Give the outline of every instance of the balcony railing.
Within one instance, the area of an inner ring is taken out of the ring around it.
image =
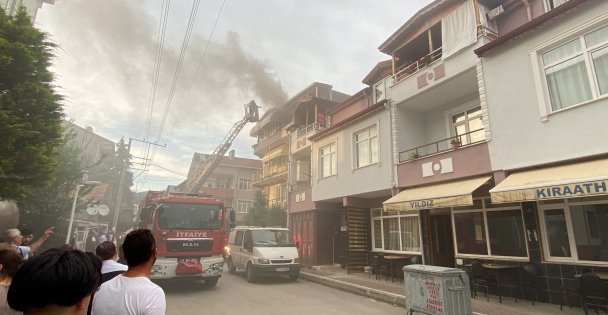
[[[473,131],[456,136],[444,139],[411,149],[406,150],[399,153],[399,163],[410,160],[414,160],[426,156],[460,148],[462,146],[470,145],[485,141],[485,137],[484,128]]]
[[[327,127],[325,123],[316,122],[314,123],[309,125],[305,127],[301,128],[298,129],[297,134],[298,137],[301,137],[305,135],[314,130],[321,130]]]
[[[284,173],[288,171],[288,168],[286,164],[281,165],[265,166],[264,166],[261,172],[260,173],[260,180],[265,180],[263,179],[269,178],[278,174]]]
[[[393,85],[405,79],[423,69],[427,67],[434,62],[440,59],[442,55],[442,47],[440,47],[419,59],[411,63],[405,65],[399,68],[397,72],[393,76]]]
[[[268,207],[276,207],[282,209],[286,209],[287,207],[287,200],[285,199],[271,199],[273,200],[268,200]]]

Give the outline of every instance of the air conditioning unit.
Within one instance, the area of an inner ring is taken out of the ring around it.
[[[503,5],[501,5],[493,9],[488,12],[488,18],[489,20],[493,20],[498,16],[504,12],[504,8]]]

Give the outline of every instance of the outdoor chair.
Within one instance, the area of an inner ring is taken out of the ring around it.
[[[605,307],[608,311],[608,293],[606,288],[602,280],[596,275],[592,273],[582,273],[580,280],[580,285],[579,290],[581,298],[583,309],[586,315],[588,314],[588,305],[595,306],[596,314],[598,314],[601,306]]]
[[[485,296],[488,302],[489,300],[489,285],[494,282],[492,277],[488,274],[487,270],[482,266],[481,262],[475,260],[471,262],[471,281],[473,292],[473,298],[476,298],[478,288],[485,288]]]
[[[532,263],[527,263],[521,267],[522,276],[520,284],[521,288],[519,289],[525,293],[526,289],[532,289],[531,300],[533,306],[536,300],[538,302],[538,293],[540,290],[540,268],[538,264]]]
[[[385,255],[382,253],[378,253],[380,254],[375,254],[371,256],[370,255],[369,272],[368,276],[371,278],[372,273],[375,275],[376,279],[377,281],[381,275],[384,275],[386,281],[388,281],[388,270],[386,266],[386,263],[383,257]]]

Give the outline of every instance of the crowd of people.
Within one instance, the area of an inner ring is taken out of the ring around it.
[[[84,252],[66,245],[60,248],[52,248],[38,254],[40,246],[53,234],[53,228],[48,228],[38,240],[32,242],[33,238],[31,231],[7,230],[3,235],[4,243],[0,244],[0,314],[91,314],[95,315],[118,314],[165,314],[166,304],[164,290],[149,280],[149,276],[156,258],[156,242],[150,230],[140,229],[129,232],[124,238],[121,246],[117,247],[113,241],[106,239],[99,243],[93,252]],[[119,251],[122,251],[126,265],[118,262]]]

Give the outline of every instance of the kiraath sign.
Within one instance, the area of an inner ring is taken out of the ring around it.
[[[603,194],[608,194],[608,181],[604,180],[605,181],[600,181],[585,183],[570,184],[536,188],[536,198],[540,200],[547,199],[564,198],[568,198],[585,196]]]

